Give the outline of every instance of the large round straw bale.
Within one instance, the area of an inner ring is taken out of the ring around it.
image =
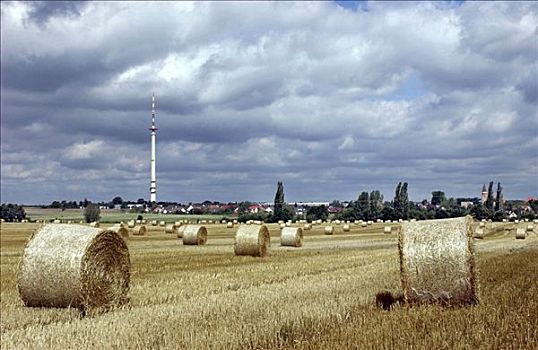
[[[128,230],[124,227],[121,225],[117,224],[110,227],[109,230],[113,231],[117,233],[121,236],[124,237],[128,237],[129,235]]]
[[[176,228],[175,224],[167,224],[165,227],[165,233],[170,234],[177,234],[177,226]]]
[[[326,226],[324,229],[324,234],[327,235],[332,235],[334,233],[334,229],[333,226]]]
[[[124,240],[115,232],[108,230],[102,230],[81,225],[60,225],[45,225],[38,229],[30,238],[25,248],[21,262],[18,283],[18,290],[21,298],[26,306],[35,307],[74,307],[82,310],[103,309],[127,303],[130,278],[130,261],[128,248]]]
[[[138,225],[142,224],[142,220],[138,220],[137,218],[136,223]]]
[[[258,256],[262,257],[266,255],[270,244],[270,235],[269,231],[265,225],[257,225],[255,226],[240,226],[236,232],[234,248],[235,255],[243,255]]]
[[[156,220],[152,220],[151,222],[151,226],[157,226],[158,225],[158,221]]]
[[[361,222],[361,227],[367,227],[367,222]]]
[[[233,220],[234,225],[238,224],[238,220],[236,219]]]
[[[373,223],[373,221],[367,221],[367,225],[372,225]]]
[[[390,226],[385,226],[384,229],[384,233],[386,234],[390,234],[392,230]]]
[[[283,224],[286,223],[282,220],[278,220],[278,224],[281,225],[279,224]]]
[[[147,221],[146,219],[142,219],[141,222],[141,224],[146,225]]]
[[[136,221],[132,220],[128,222],[128,228],[134,228],[135,226],[135,222]]]
[[[256,219],[253,223],[256,225],[260,225],[263,223],[261,221],[257,220]]]
[[[350,225],[348,224],[344,224],[343,227],[343,231],[345,232],[349,232],[350,230]]]
[[[515,238],[518,239],[525,239],[526,237],[526,233],[524,228],[517,228]]]
[[[284,246],[301,247],[303,243],[303,229],[299,227],[285,227],[281,232],[281,245]]]
[[[182,235],[182,240],[184,245],[204,245],[207,241],[207,230],[205,226],[197,225],[189,225],[184,228]]]
[[[533,224],[528,224],[526,230],[530,232],[531,232],[535,229],[534,228]]]
[[[339,220],[334,220],[333,224],[334,223],[336,225],[340,225],[341,223],[341,221]]]
[[[399,238],[400,271],[405,300],[412,304],[432,303],[437,302],[446,303],[450,305],[466,305],[478,303],[478,299],[472,236],[471,232],[472,218],[468,216],[462,218],[409,222],[402,223]]]
[[[177,228],[181,226],[182,225],[182,221],[176,221],[174,224],[175,227]]]
[[[160,221],[159,224],[159,226],[164,227],[166,226],[166,222],[164,221]]]
[[[233,228],[234,226],[233,221],[232,223],[231,221],[227,223],[227,228]]]
[[[311,230],[312,226],[313,225],[309,223],[305,223],[303,227],[303,231],[304,230],[306,231]]]
[[[146,233],[146,227],[142,225],[137,225],[139,226],[135,226],[132,230],[132,234],[135,235],[145,235]]]

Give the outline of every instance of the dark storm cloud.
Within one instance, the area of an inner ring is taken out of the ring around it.
[[[109,200],[116,195],[131,199],[148,196],[150,97],[154,92],[157,100],[158,199],[188,202],[199,200],[271,200],[278,180],[285,182],[287,200],[355,199],[360,191],[381,190],[389,201],[398,181],[409,181],[411,199],[427,198],[433,189],[442,189],[450,196],[476,196],[483,183],[493,180],[503,182],[507,198],[522,198],[538,192],[535,179],[538,172],[538,126],[536,120],[536,48],[537,8],[535,3],[467,3],[460,4],[375,2],[349,9],[327,2],[164,3],[160,2],[2,3],[2,93],[2,200],[31,203],[65,199]]]

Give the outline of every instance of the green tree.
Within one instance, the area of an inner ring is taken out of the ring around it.
[[[378,190],[373,190],[370,194],[370,215],[371,219],[376,219],[381,217],[381,212],[383,208],[383,197],[382,193]]]
[[[432,193],[431,204],[435,206],[438,206],[442,204],[446,199],[445,194],[444,192],[439,190],[440,191],[433,191]]]
[[[503,201],[502,189],[503,189],[500,182],[499,181],[497,188],[495,204],[495,211],[502,211],[503,209],[503,205],[502,201]]]
[[[328,208],[324,205],[320,205],[322,206],[317,206],[309,207],[307,211],[307,220],[311,222],[315,220],[319,220],[320,219],[326,221],[329,215]]]
[[[492,210],[494,209],[493,202],[494,204],[493,191],[493,186],[494,182],[492,180],[489,184],[488,189],[488,196],[485,203],[485,207],[490,210]]]
[[[84,213],[84,217],[86,222],[88,223],[98,221],[100,220],[100,209],[98,204],[92,203],[85,208]]]
[[[277,184],[277,190],[275,195],[274,204],[274,211],[271,217],[271,222],[276,222],[280,220],[285,220],[283,221],[290,220],[293,216],[293,211],[290,213],[289,209],[284,208],[285,201],[284,194],[284,188],[282,182],[279,181]],[[290,216],[291,213],[291,217]]]

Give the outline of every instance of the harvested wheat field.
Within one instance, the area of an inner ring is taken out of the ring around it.
[[[125,237],[131,261],[129,303],[106,312],[82,316],[78,309],[25,307],[17,290],[19,265],[27,239],[39,225],[2,223],[0,232],[1,260],[1,349],[148,349],[347,349],[383,348],[400,349],[538,348],[538,281],[538,236],[533,234],[523,240],[514,238],[515,224],[488,224],[484,229],[483,239],[473,239],[480,301],[477,305],[466,307],[444,307],[438,304],[414,306],[396,303],[387,311],[376,305],[376,295],[386,290],[397,298],[402,293],[397,236],[384,234],[385,223],[374,223],[366,227],[354,226],[350,232],[337,231],[332,235],[325,235],[323,225],[304,232],[304,246],[300,248],[281,246],[279,224],[267,224],[271,237],[270,254],[262,258],[234,255],[235,228],[230,230],[226,224],[207,225],[208,244],[199,246],[183,245],[175,235],[166,234],[163,230],[148,230],[146,235]],[[393,223],[394,233],[400,227]]]

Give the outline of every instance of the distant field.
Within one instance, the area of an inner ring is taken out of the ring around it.
[[[269,256],[264,258],[236,257],[233,253],[234,229],[227,229],[224,224],[208,225],[209,240],[206,246],[183,246],[177,238],[151,226],[147,236],[127,238],[131,259],[131,302],[129,306],[96,316],[81,318],[76,310],[62,309],[28,308],[23,306],[16,289],[16,276],[25,241],[38,224],[3,223],[0,230],[1,294],[1,349],[16,349],[158,348],[167,349],[365,349],[369,348],[428,349],[463,349],[488,348],[538,349],[538,237],[535,232],[522,241],[503,229],[516,224],[487,224],[485,240],[476,240],[476,256],[479,273],[481,304],[468,308],[417,307],[399,306],[391,311],[380,310],[374,303],[376,293],[383,290],[400,293],[397,234],[383,234],[384,223],[363,228],[352,225],[351,232],[344,234],[339,225],[334,236],[323,235],[323,225],[306,232],[304,248],[280,247],[278,225],[270,225],[272,244]]]
[[[123,212],[119,210],[101,210],[101,222],[106,223],[125,221],[129,220],[136,219],[138,215],[142,215],[145,219],[152,220],[164,220],[168,222],[174,222],[182,219],[195,220],[219,220],[225,215],[186,215],[164,214],[152,214],[144,213],[140,214],[136,213]],[[67,209],[63,211],[60,209],[45,209],[37,207],[24,207],[28,220],[45,220],[49,221],[54,219],[80,221],[84,219],[83,214],[84,210],[80,209]]]

